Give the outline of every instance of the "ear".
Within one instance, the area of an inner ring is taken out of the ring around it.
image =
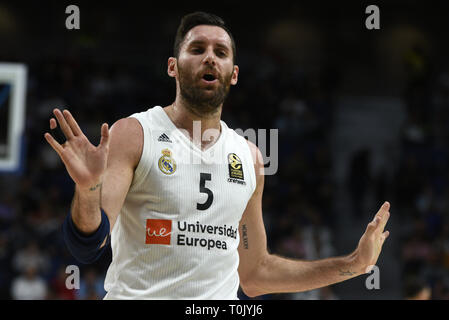
[[[177,59],[173,57],[170,57],[168,60],[168,67],[167,72],[170,77],[176,77],[177,73]]]
[[[234,69],[231,80],[231,85],[236,85],[238,80],[239,67],[236,65],[234,65]]]

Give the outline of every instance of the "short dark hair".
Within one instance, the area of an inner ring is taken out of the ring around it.
[[[204,12],[199,11],[185,15],[181,20],[181,22],[177,30],[176,36],[174,44],[174,57],[179,58],[180,49],[186,35],[190,30],[199,25],[206,25],[217,26],[223,29],[227,32],[230,37],[231,41],[233,56],[233,60],[235,64],[236,58],[236,50],[235,41],[233,36],[229,29],[227,28],[223,19],[216,15]]]

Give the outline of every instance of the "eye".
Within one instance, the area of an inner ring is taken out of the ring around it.
[[[221,50],[220,49],[217,53],[217,56],[222,57],[226,57],[227,55],[227,53],[225,51]]]
[[[203,49],[198,47],[193,47],[195,48],[192,48],[191,52],[195,54],[199,54],[203,53]]]

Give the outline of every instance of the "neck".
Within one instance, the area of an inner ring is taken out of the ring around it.
[[[177,97],[174,103],[164,108],[164,109],[168,116],[178,129],[186,133],[193,142],[195,144],[202,149],[205,149],[215,143],[221,132],[221,126],[220,121],[222,109],[222,104],[213,112],[205,114],[199,114],[196,109],[191,106],[185,101],[181,97]]]

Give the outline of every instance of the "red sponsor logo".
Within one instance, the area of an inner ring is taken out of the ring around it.
[[[159,244],[170,245],[171,241],[172,222],[171,220],[157,219],[146,219],[146,239],[145,244]]]

